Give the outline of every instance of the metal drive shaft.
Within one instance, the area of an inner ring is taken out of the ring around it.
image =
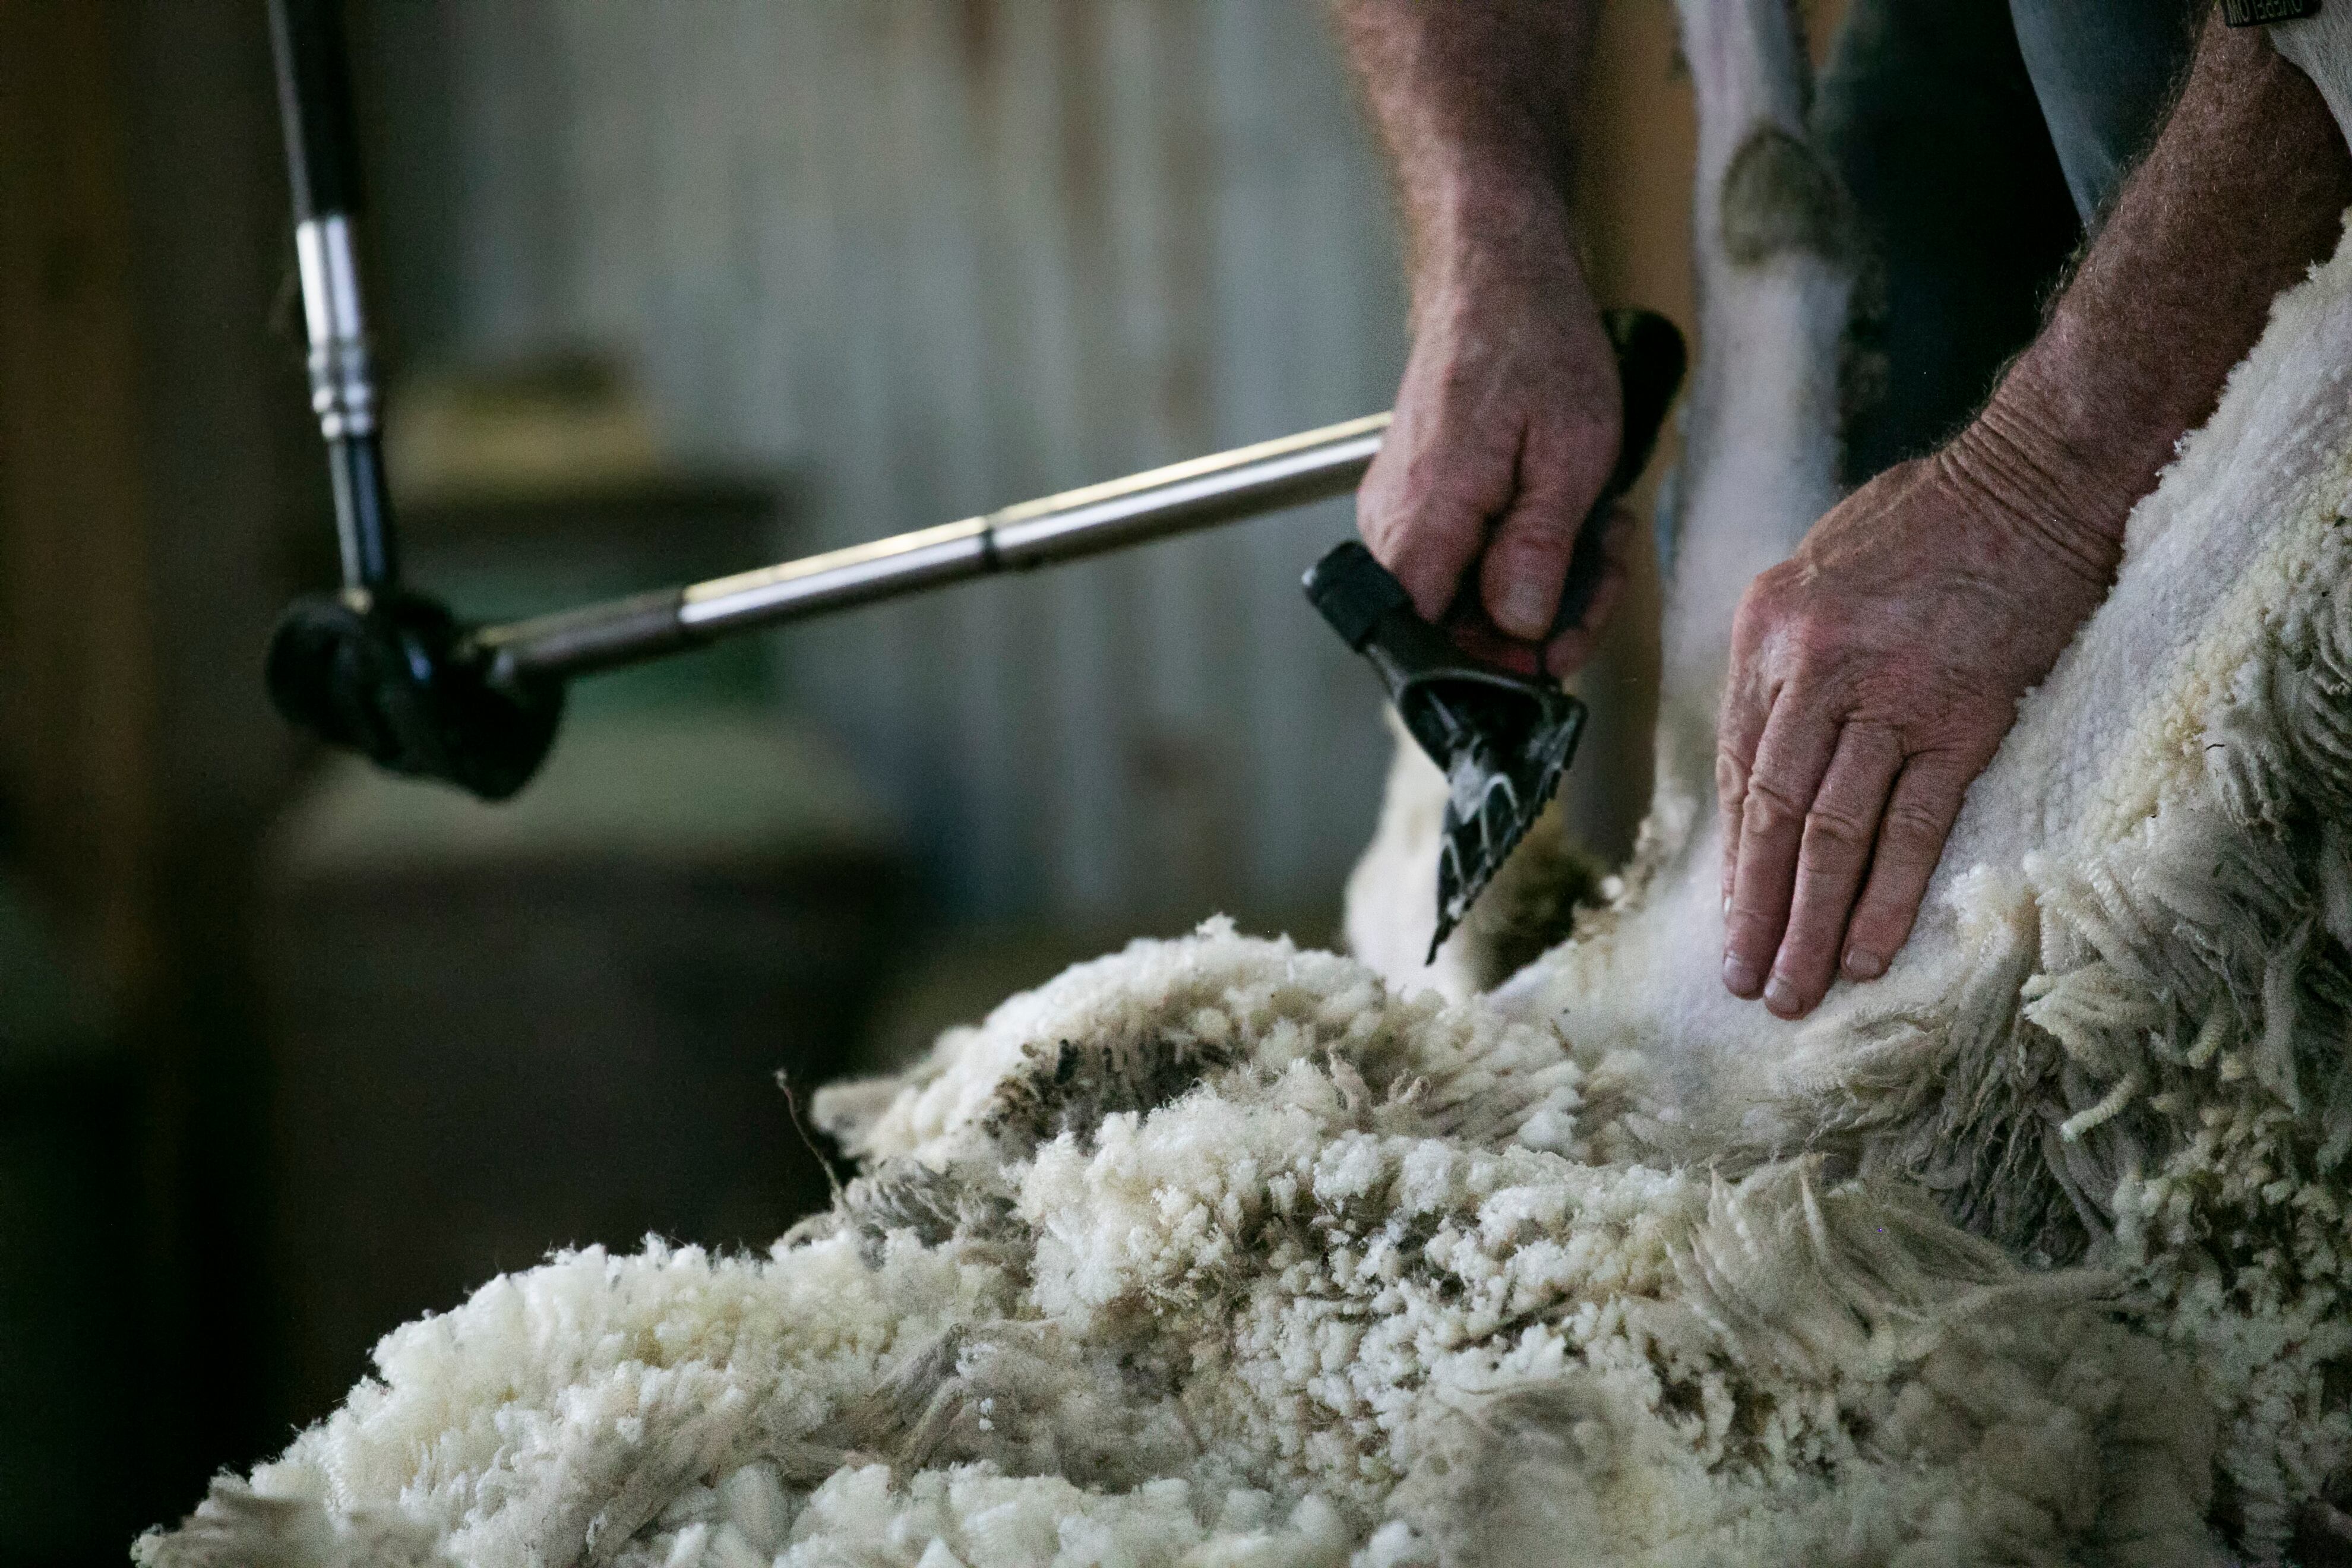
[[[1007,507],[987,514],[687,586],[662,590],[476,631],[472,642],[498,687],[542,682],[646,660],[714,638],[1002,572],[1072,560],[1340,495],[1354,489],[1377,451],[1391,417],[1383,413]]]
[[[270,0],[268,14],[296,226],[296,249],[305,319],[313,408],[329,458],[345,591],[361,600],[395,589],[400,574],[380,453],[375,390],[352,227],[361,207],[361,183],[339,0]]]
[[[271,700],[289,721],[396,773],[446,781],[488,801],[507,798],[529,782],[555,740],[570,677],[646,660],[735,633],[995,573],[1088,555],[1317,500],[1351,489],[1375,456],[1390,416],[1383,414],[1043,499],[971,519],[728,577],[501,626],[469,627],[436,599],[403,583],[383,466],[352,218],[360,209],[360,171],[341,18],[344,0],[268,0],[310,346],[312,400],[333,479],[343,570],[341,594],[307,595],[289,605],[272,635],[265,675]]]

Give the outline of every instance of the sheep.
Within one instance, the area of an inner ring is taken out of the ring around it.
[[[147,1568],[247,1563],[691,1564],[1425,1564],[1551,1563],[2271,1563],[2352,1483],[2348,1017],[2352,1000],[2352,241],[2275,304],[2270,329],[2130,525],[2123,574],[1970,795],[1911,943],[1886,976],[1785,1024],[1722,993],[1708,729],[1735,595],[1828,504],[1836,344],[1852,272],[1798,117],[1804,61],[1780,0],[1680,0],[1702,117],[1698,201],[1704,344],[1687,416],[1656,803],[1633,863],[1570,939],[1502,978],[1501,924],[1470,933],[1437,987],[1417,972],[1429,848],[1407,765],[1352,891],[1357,957],[1244,937],[1224,921],[1082,965],[956,1032],[900,1079],[826,1090],[816,1109],[860,1163],[834,1205],[757,1257],[567,1252],[389,1336],[346,1406],[135,1551]],[[2288,37],[2344,112],[2352,48],[2317,33]]]

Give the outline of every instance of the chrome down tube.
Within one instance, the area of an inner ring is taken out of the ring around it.
[[[1377,452],[1391,416],[1383,413],[1017,504],[987,514],[675,589],[663,590],[478,630],[472,639],[496,686],[550,682],[642,661],[742,631],[798,620],[1003,572],[1073,560],[1328,499],[1352,490]]]

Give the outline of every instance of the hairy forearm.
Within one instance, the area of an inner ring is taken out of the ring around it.
[[[1574,116],[1600,0],[1330,0],[1350,62],[1393,161],[1411,240],[1416,297],[1442,281],[1444,270],[1474,258],[1483,264],[1509,265],[1514,251],[1555,252],[1567,243],[1575,150]]]
[[[2209,23],[2180,100],[2053,311],[2045,331],[2010,370],[1984,411],[1947,454],[2066,556],[2102,578],[2113,568],[2129,508],[2150,489],[2180,437],[2210,416],[2229,371],[2260,336],[2271,300],[2333,250],[2352,190],[2352,158],[2317,89],[2254,29],[2230,29]]]
[[[1390,428],[1358,494],[1358,524],[1373,552],[1405,586],[1423,617],[1446,625],[1465,648],[1517,668],[1571,672],[1588,655],[1623,575],[1619,551],[1576,626],[1554,626],[1573,548],[1619,454],[1622,409],[1614,358],[1582,272],[1571,215],[1580,95],[1599,0],[1328,0],[1371,114],[1391,154],[1409,239],[1412,342]]]

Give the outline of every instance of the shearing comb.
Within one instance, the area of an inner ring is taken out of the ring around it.
[[[1327,552],[1304,576],[1306,595],[1349,647],[1369,659],[1405,727],[1449,781],[1436,886],[1437,917],[1430,962],[1554,796],[1577,748],[1587,716],[1587,704],[1545,675],[1524,676],[1471,657],[1443,629],[1419,618],[1404,588],[1360,542],[1349,541]],[[1667,319],[1648,311],[1618,310],[1602,318],[1616,354],[1622,392],[1622,442],[1615,469],[1578,533],[1551,633],[1555,637],[1581,622],[1603,573],[1602,539],[1610,509],[1643,473],[1684,374],[1686,359],[1682,335]]]

